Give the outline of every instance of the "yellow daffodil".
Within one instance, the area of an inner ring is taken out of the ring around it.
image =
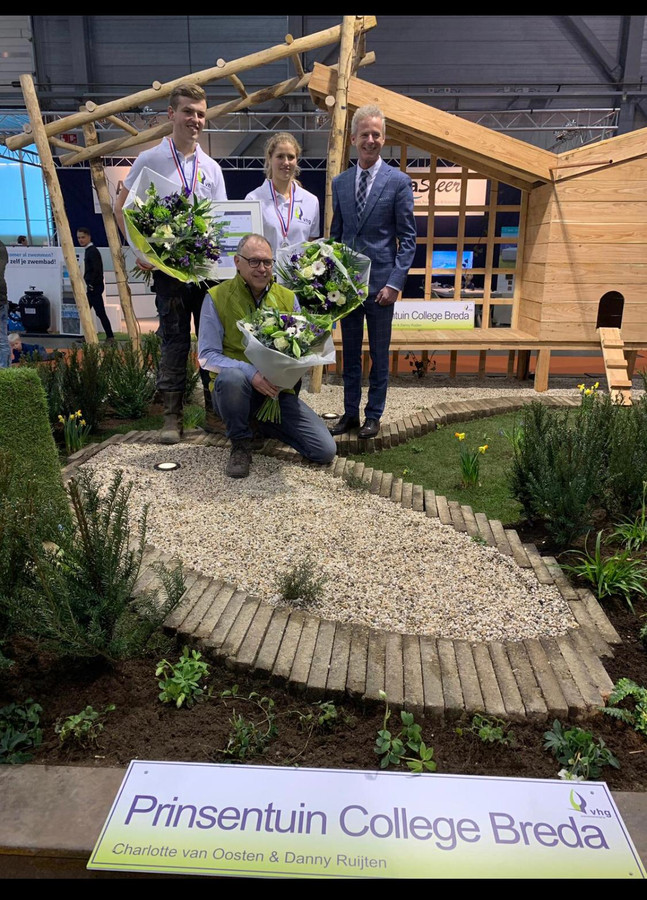
[[[584,391],[585,388],[585,384],[582,383],[577,385],[578,390],[583,391]]]
[[[83,426],[87,425],[86,424],[85,418],[80,420],[80,425]]]
[[[62,423],[66,422],[65,421],[64,417],[62,415],[58,415],[58,421]]]
[[[587,396],[591,395],[593,393],[592,389],[588,388],[587,387],[584,391],[584,395]]]
[[[456,437],[461,441],[465,439],[465,433],[461,433],[455,432],[455,437]]]
[[[82,415],[82,413],[80,409],[75,413],[76,418],[80,418]]]
[[[484,454],[488,448],[488,445],[487,444],[480,446],[478,449],[480,453]]]
[[[593,390],[597,390],[599,387],[599,382],[596,381],[593,387]]]

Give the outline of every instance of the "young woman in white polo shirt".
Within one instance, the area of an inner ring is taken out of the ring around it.
[[[295,137],[288,133],[280,132],[270,137],[265,147],[265,182],[258,188],[247,194],[246,199],[260,200],[262,209],[264,237],[269,241],[274,256],[280,247],[314,239],[320,236],[320,218],[318,197],[303,188],[296,179],[300,172],[298,164],[301,148]]]

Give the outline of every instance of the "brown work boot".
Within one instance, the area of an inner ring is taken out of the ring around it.
[[[203,388],[205,412],[205,420],[204,429],[207,433],[220,434],[226,434],[226,426],[223,419],[214,411],[211,393],[207,388]]]
[[[183,432],[183,392],[164,392],[162,395],[164,407],[164,423],[159,438],[159,442],[163,444],[174,444],[180,442]]]
[[[251,450],[251,441],[249,439],[233,442],[230,456],[226,468],[225,473],[228,477],[235,478],[243,478],[248,477],[249,473],[252,453]]]

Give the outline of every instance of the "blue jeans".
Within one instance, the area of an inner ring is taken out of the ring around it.
[[[308,406],[295,395],[284,391],[279,396],[281,415],[281,423],[258,422],[259,428],[264,436],[284,442],[308,459],[318,463],[329,463],[336,456],[336,444],[321,418]],[[250,421],[266,398],[253,388],[246,374],[239,368],[225,368],[218,374],[212,396],[214,408],[226,424],[228,436],[232,442],[252,439]]]
[[[366,418],[380,420],[384,410],[389,377],[389,350],[394,309],[393,305],[381,306],[375,303],[375,295],[371,294],[363,305],[359,306],[341,320],[343,359],[344,411],[347,416],[358,417],[361,400],[362,380],[362,345],[365,317],[367,326],[371,363],[368,397],[364,412]]]
[[[8,368],[10,364],[11,353],[8,338],[8,302],[0,302],[0,368]]]

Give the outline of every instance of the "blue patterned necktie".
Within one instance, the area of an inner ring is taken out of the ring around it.
[[[364,169],[361,171],[356,200],[357,218],[361,217],[367,198],[369,174],[368,170]]]

